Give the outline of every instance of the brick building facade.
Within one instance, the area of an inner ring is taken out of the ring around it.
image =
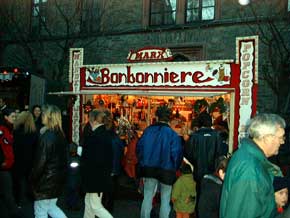
[[[288,107],[281,100],[281,93],[286,93],[283,97],[289,100],[285,95],[290,92],[284,82],[289,82],[289,52],[290,48],[289,25],[289,0],[253,0],[247,5],[241,6],[237,0],[100,0],[30,0],[16,1],[4,0],[1,5],[0,65],[25,67],[42,74],[46,77],[49,83],[49,91],[68,90],[68,52],[70,47],[84,47],[84,64],[121,63],[126,63],[129,50],[136,50],[142,47],[149,46],[165,47],[170,48],[174,55],[182,60],[204,60],[235,59],[235,46],[236,37],[259,35],[259,74],[258,111],[281,111],[281,107]],[[280,66],[283,58],[287,66]],[[282,76],[277,77],[279,68]],[[286,76],[282,67],[286,68]],[[283,82],[278,80],[284,78]]]

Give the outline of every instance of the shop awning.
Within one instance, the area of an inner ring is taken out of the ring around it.
[[[214,96],[223,95],[234,91],[234,89],[232,88],[226,88],[224,89],[220,88],[217,90],[213,90],[212,88],[206,89],[203,88],[202,90],[198,89],[186,89],[186,88],[182,90],[109,90],[105,89],[101,90],[91,90],[71,91],[49,92],[48,95],[86,95],[107,94],[113,94],[128,95],[132,95],[153,96],[191,96],[206,97],[210,97]]]

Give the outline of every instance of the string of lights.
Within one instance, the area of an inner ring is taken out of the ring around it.
[[[15,67],[0,67],[0,80],[1,82],[10,81],[14,79],[22,78],[26,78],[30,76],[30,72],[27,70],[21,68]]]

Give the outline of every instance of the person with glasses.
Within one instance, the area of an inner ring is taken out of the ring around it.
[[[232,156],[228,166],[223,185],[220,208],[220,217],[223,218],[251,218],[262,217],[273,218],[290,217],[290,212],[287,208],[282,214],[278,214],[275,203],[273,183],[274,176],[281,176],[281,170],[277,166],[272,164],[268,159],[270,157],[278,154],[280,145],[284,143],[285,125],[285,120],[278,115],[274,114],[259,114],[250,120],[247,131],[249,137],[241,140],[239,148]]]

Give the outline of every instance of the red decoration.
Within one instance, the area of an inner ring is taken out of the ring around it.
[[[94,109],[94,107],[89,99],[86,104],[83,104],[84,112],[87,113],[88,113]]]

